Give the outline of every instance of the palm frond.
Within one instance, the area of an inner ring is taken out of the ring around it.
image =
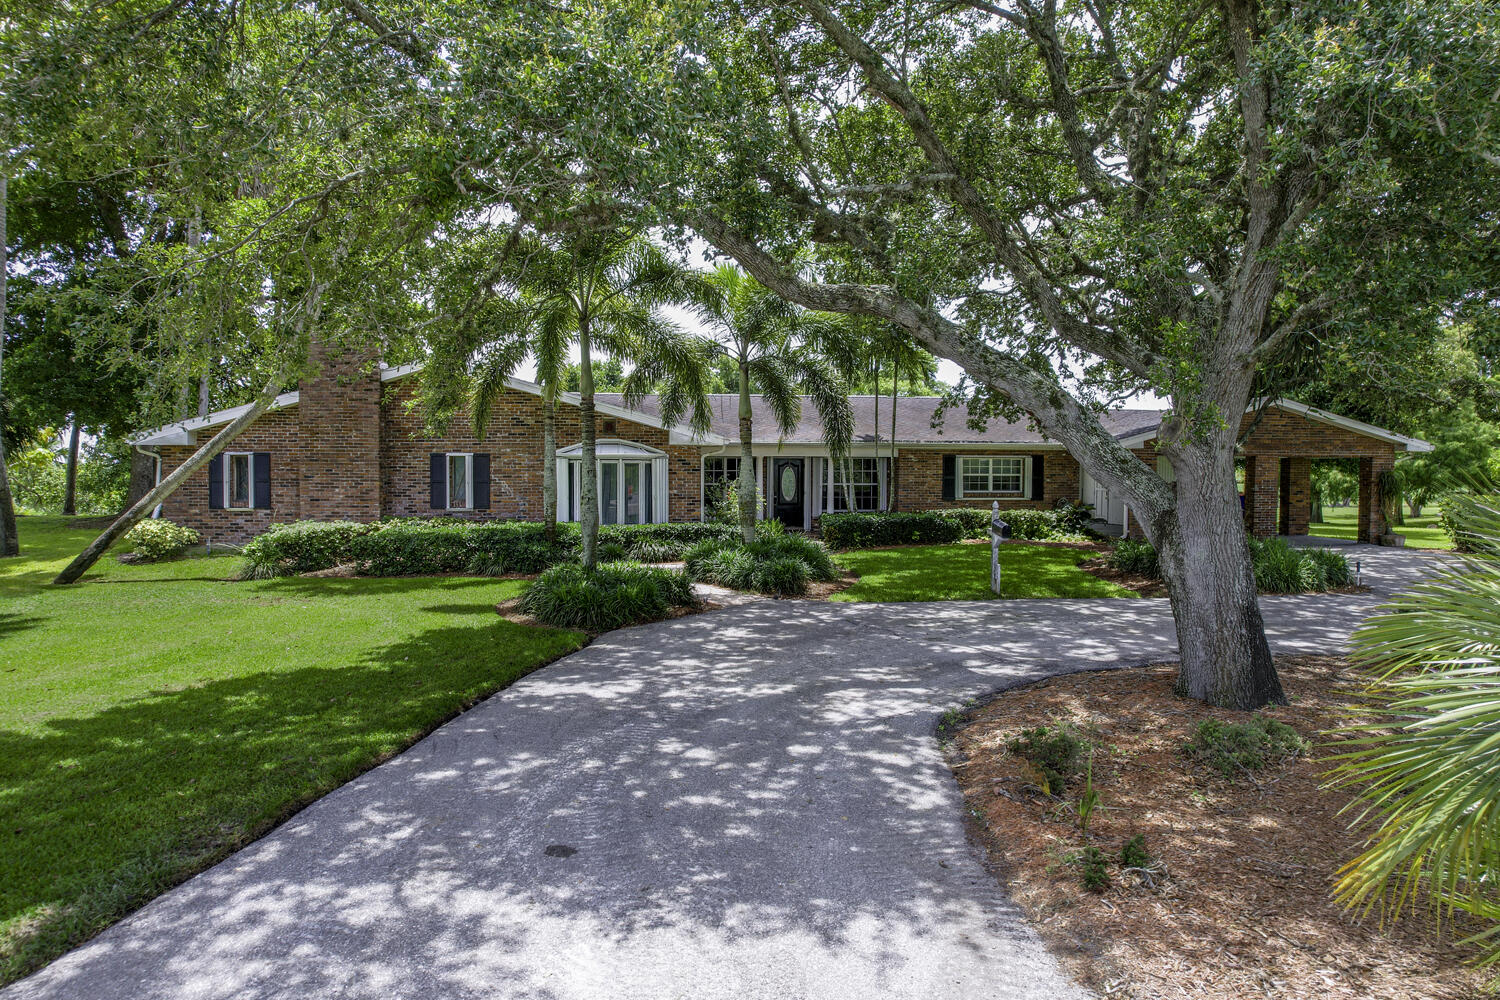
[[[783,353],[758,356],[750,361],[748,367],[752,391],[759,393],[770,409],[782,435],[791,434],[801,421],[802,412],[800,395],[797,389],[797,372]]]
[[[1341,869],[1334,893],[1342,904],[1363,912],[1375,908],[1393,918],[1425,901],[1442,920],[1462,911],[1496,925],[1468,939],[1481,947],[1484,965],[1500,960],[1500,703],[1500,509],[1493,502],[1477,497],[1452,497],[1448,514],[1487,545],[1456,568],[1423,582],[1382,609],[1354,637],[1356,659],[1371,675],[1366,719],[1346,729],[1331,786],[1356,791],[1355,822],[1373,826],[1361,853]]]

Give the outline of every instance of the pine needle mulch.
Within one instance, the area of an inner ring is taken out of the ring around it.
[[[1320,790],[1330,741],[1318,733],[1341,726],[1358,684],[1338,657],[1279,658],[1278,667],[1292,705],[1266,712],[1314,741],[1310,756],[1228,779],[1185,758],[1181,751],[1199,720],[1247,721],[1251,714],[1214,709],[1172,695],[1175,664],[1063,676],[1005,693],[969,714],[946,747],[967,803],[974,835],[985,845],[992,867],[1058,957],[1082,983],[1111,998],[1396,998],[1456,1000],[1482,995],[1486,977],[1463,963],[1469,954],[1436,937],[1425,912],[1381,929],[1377,914],[1359,922],[1331,901],[1334,872],[1356,853],[1363,834],[1349,831],[1344,794]],[[1020,729],[1068,719],[1094,743],[1093,783],[1101,798],[1086,841],[1076,824],[1081,778],[1054,799],[1041,792],[1038,772],[1005,748]],[[1108,857],[1109,885],[1098,894],[1084,889],[1076,856],[1089,844]],[[1122,872],[1120,848],[1138,833],[1154,862],[1144,871]]]

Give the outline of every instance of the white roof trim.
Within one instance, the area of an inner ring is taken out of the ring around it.
[[[665,451],[623,439],[606,438],[597,440],[595,446],[596,458],[653,458],[665,456]],[[582,442],[556,450],[557,456],[563,458],[582,457]]]
[[[1268,403],[1264,400],[1253,400],[1244,412],[1253,413],[1262,406],[1274,406],[1329,425],[1338,427],[1378,440],[1386,441],[1410,453],[1424,453],[1433,451],[1434,446],[1427,441],[1403,435],[1351,418],[1338,415],[1286,398],[1280,398]],[[1159,429],[1139,432],[1117,440],[1125,447],[1136,447],[1158,437]]]
[[[196,444],[196,430],[230,422],[253,408],[253,403],[239,406],[209,413],[205,416],[192,418],[155,428],[127,437],[127,443],[140,446],[191,446]],[[265,412],[280,410],[297,404],[300,394],[296,391],[277,395]]]

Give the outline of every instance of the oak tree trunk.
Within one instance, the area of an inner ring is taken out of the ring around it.
[[[1235,485],[1233,444],[1218,437],[1175,445],[1171,459],[1176,475],[1176,507],[1148,526],[1167,584],[1181,652],[1176,693],[1222,707],[1245,710],[1286,702],[1267,643]]]

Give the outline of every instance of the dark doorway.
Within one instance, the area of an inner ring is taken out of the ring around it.
[[[789,528],[800,530],[804,527],[803,459],[792,459],[776,458],[774,462],[772,485],[774,489],[772,507],[773,516]]]

